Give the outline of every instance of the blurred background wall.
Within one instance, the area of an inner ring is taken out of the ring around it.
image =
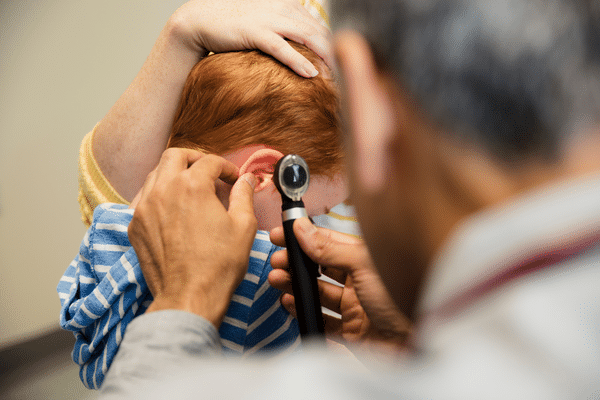
[[[162,0],[109,0],[101,1],[79,0],[24,0],[0,2],[0,351],[46,334],[57,327],[60,305],[55,288],[60,277],[77,252],[85,230],[80,220],[77,199],[77,159],[80,140],[104,115],[136,75],[159,32],[170,15],[184,1]]]

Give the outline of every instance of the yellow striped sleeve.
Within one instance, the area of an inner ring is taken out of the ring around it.
[[[329,20],[328,13],[329,0],[300,0],[300,3],[308,10],[311,15],[321,22],[321,24],[330,29],[331,29]]]
[[[113,203],[130,204],[122,196],[117,193],[101,171],[93,155],[92,148],[92,143],[94,130],[86,135],[83,140],[80,148],[79,157],[79,174],[78,178],[79,182],[78,199],[82,221],[88,228],[91,224],[94,210],[97,205],[109,202]]]
[[[332,208],[332,210],[327,214],[312,217],[314,223],[318,226],[337,231],[357,238],[361,238],[361,233],[359,224],[356,218],[355,210],[353,206],[343,203]]]

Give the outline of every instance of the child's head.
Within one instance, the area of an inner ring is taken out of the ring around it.
[[[309,215],[320,214],[346,198],[345,180],[342,173],[342,154],[339,135],[338,108],[338,96],[333,82],[324,76],[326,66],[315,54],[304,46],[290,42],[291,45],[320,69],[320,75],[311,79],[302,78],[274,59],[258,51],[248,51],[216,54],[206,57],[195,66],[186,81],[180,106],[176,115],[168,147],[181,147],[192,148],[223,156],[241,168],[241,173],[254,172],[258,179],[255,197],[255,209],[260,229],[268,229],[280,223],[280,198],[271,180],[275,163],[285,154],[299,154],[307,161],[311,175],[311,187],[304,199]],[[227,204],[228,189],[220,182],[218,188],[221,199]]]

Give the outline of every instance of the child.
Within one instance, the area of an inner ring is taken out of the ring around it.
[[[221,155],[240,167],[240,173],[253,172],[257,177],[254,202],[259,228],[253,246],[245,279],[237,289],[219,331],[224,352],[234,354],[251,354],[255,352],[293,346],[299,337],[297,323],[279,304],[280,292],[267,285],[267,276],[270,270],[269,256],[278,249],[269,241],[268,230],[281,223],[281,199],[272,182],[273,168],[278,159],[288,153],[300,154],[308,163],[312,177],[309,191],[304,198],[309,215],[323,214],[346,198],[345,181],[341,172],[341,151],[338,138],[338,100],[332,82],[324,76],[326,71],[320,59],[305,47],[290,43],[315,65],[321,66],[321,76],[309,80],[300,77],[273,59],[257,51],[217,54],[204,58],[191,72],[186,83],[169,142],[169,147],[187,147]],[[84,237],[79,254],[68,268],[57,288],[61,301],[61,327],[75,332],[76,342],[72,358],[81,366],[80,377],[88,388],[99,388],[116,352],[127,325],[134,317],[143,313],[152,301],[134,251],[127,238],[127,227],[134,212],[125,205],[104,204],[96,208],[92,225]],[[217,180],[216,190],[223,204],[227,207],[230,186]]]

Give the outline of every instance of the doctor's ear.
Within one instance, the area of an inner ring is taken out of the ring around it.
[[[273,149],[262,149],[256,151],[249,156],[245,163],[241,166],[239,174],[242,175],[249,172],[254,174],[257,179],[257,183],[255,187],[255,192],[259,192],[273,184],[273,176],[276,163],[284,156],[281,152]]]
[[[358,33],[353,31],[342,31],[337,34],[335,42],[335,50],[339,71],[342,78],[346,114],[345,118],[352,133],[348,148],[354,159],[353,166],[356,176],[365,189],[380,190],[384,188],[389,165],[388,149],[397,131],[397,119],[400,112],[394,101],[389,78],[377,66],[373,53],[366,39]]]

